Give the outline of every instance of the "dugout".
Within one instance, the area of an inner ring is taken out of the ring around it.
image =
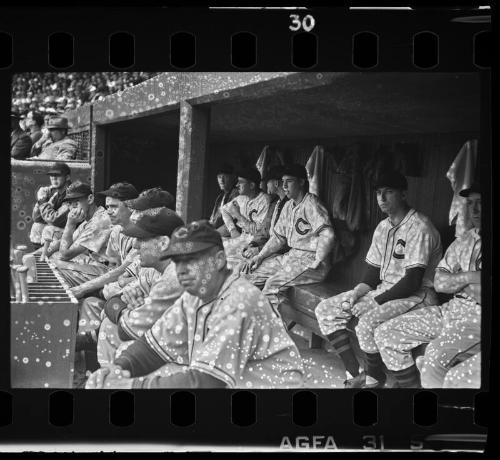
[[[316,147],[323,148],[325,159],[320,196],[330,210],[337,206],[335,184],[351,176],[357,167],[363,179],[369,178],[371,169],[394,164],[409,178],[409,203],[430,217],[441,233],[445,247],[452,241],[455,229],[447,223],[453,193],[445,174],[466,140],[480,139],[480,83],[478,74],[414,73],[294,73],[280,72],[258,73],[164,73],[127,90],[91,104],[89,125],[92,133],[92,181],[96,190],[100,190],[119,180],[128,180],[142,188],[160,185],[171,191],[176,190],[177,210],[187,221],[208,216],[218,191],[215,173],[221,162],[232,162],[236,168],[254,164],[264,149],[281,153],[286,160],[305,164]],[[333,257],[343,266],[334,276],[340,283],[351,284],[357,280],[373,230],[382,216],[365,180],[363,193],[365,197],[362,221],[353,232],[337,219],[336,225],[344,240]],[[359,165],[346,167],[342,159],[358,155]],[[67,114],[79,126],[78,117],[85,119],[75,111]]]

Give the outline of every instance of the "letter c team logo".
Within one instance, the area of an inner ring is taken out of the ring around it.
[[[295,229],[297,233],[301,235],[305,235],[311,231],[311,225],[305,220],[301,218],[298,218],[295,224]]]
[[[257,209],[252,209],[249,214],[249,221],[250,219],[253,223],[254,222],[253,215],[257,213],[258,212]]]

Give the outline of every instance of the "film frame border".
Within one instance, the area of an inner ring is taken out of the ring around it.
[[[252,391],[257,397],[257,422],[249,426],[269,436],[274,435],[271,445],[275,446],[278,433],[272,430],[279,426],[292,440],[302,436],[307,438],[306,443],[311,443],[314,436],[333,436],[337,447],[370,448],[380,449],[382,433],[388,433],[395,422],[400,427],[411,425],[408,430],[419,431],[417,437],[429,435],[430,427],[415,428],[413,424],[400,420],[399,415],[411,415],[411,403],[417,391],[396,390],[371,392],[378,396],[379,424],[366,427],[353,427],[353,435],[341,433],[343,424],[332,425],[323,408],[337,405],[342,408],[343,414],[352,414],[352,401],[343,401],[344,392],[350,392],[352,396],[359,393],[349,390],[335,391],[314,389],[305,391],[318,395],[316,401],[321,401],[315,425],[305,427],[293,424],[293,410],[290,405],[295,390]],[[374,17],[372,12],[363,12],[355,18],[344,11],[344,17],[350,19],[343,24],[339,10],[314,9],[314,15],[318,18],[314,33],[318,39],[318,64],[305,68],[294,67],[291,59],[284,59],[291,53],[283,53],[284,48],[290,50],[293,33],[289,30],[290,11],[266,11],[265,23],[260,25],[264,39],[257,38],[258,46],[265,42],[267,54],[259,56],[251,71],[290,70],[327,71],[360,71],[353,64],[349,44],[353,35],[345,29],[358,29],[358,33],[371,32],[369,24],[389,22],[389,18]],[[211,413],[203,391],[190,391],[196,398],[197,425],[193,430],[191,425],[177,428],[167,421],[168,431],[162,426],[152,431],[146,410],[151,408],[158,391],[142,392],[134,391],[135,423],[129,427],[109,424],[108,408],[111,391],[89,392],[74,390],[63,390],[73,396],[73,423],[69,425],[75,428],[94,428],[93,432],[82,433],[71,440],[86,441],[90,438],[99,439],[105,426],[109,429],[108,439],[129,439],[139,431],[149,429],[153,440],[163,439],[166,430],[175,441],[193,442],[192,436],[209,436],[204,439],[211,444],[217,443],[219,433],[209,431],[214,422],[206,416]],[[489,33],[489,28],[482,24],[468,24],[467,32],[452,31],[451,21],[460,12],[446,12],[438,20],[430,14],[418,17],[426,23],[426,28],[433,33],[438,29],[440,63],[425,71],[451,72],[455,71],[476,72],[480,74],[482,94],[481,107],[482,112],[481,135],[482,147],[488,154],[481,157],[481,173],[487,197],[491,197],[491,145],[489,124],[491,82],[489,66],[477,66],[471,56],[479,33]],[[27,441],[15,428],[26,422],[31,441],[48,437],[56,441],[64,431],[66,436],[71,430],[50,425],[48,409],[49,394],[56,393],[52,390],[28,390],[10,389],[9,377],[0,379],[2,391],[13,396],[13,423],[0,427],[3,439]],[[135,44],[136,53],[139,57],[130,68],[112,68],[106,60],[106,39],[110,34],[105,32],[108,25],[101,19],[96,26],[98,31],[89,43],[75,40],[73,44],[76,55],[73,65],[60,70],[67,71],[89,71],[93,69],[115,71],[137,70],[146,71],[159,65],[156,57],[147,56],[145,43],[154,43],[153,27],[147,27],[145,40]],[[477,436],[486,434],[486,430],[470,421],[474,398],[482,390],[432,390],[438,396],[441,406],[438,423],[432,426],[432,432],[448,429],[456,424],[458,419]],[[0,69],[0,94],[4,103],[10,106],[10,75],[35,69],[42,71],[57,71],[47,63],[46,42],[39,40],[34,47],[28,48],[27,42],[20,44],[17,38],[13,41],[14,63],[6,69]],[[372,72],[419,71],[408,58],[408,45],[389,57],[383,51],[389,49],[393,50],[406,24],[402,22],[395,25],[384,25],[384,34],[378,34],[379,55],[376,65],[364,70]],[[210,40],[196,39],[196,45],[199,58],[189,71],[235,71],[227,52],[210,61],[208,51]],[[230,24],[233,29],[250,29],[262,12],[226,12],[224,19],[216,18],[220,23],[213,41],[226,44],[221,49],[227,48],[229,31],[224,30],[228,26],[227,15],[238,18]],[[232,442],[248,442],[249,428],[235,428],[228,416],[229,424],[221,425],[222,429]],[[212,399],[219,400],[222,414],[229,414],[228,401],[237,391],[206,390]],[[205,37],[213,32],[205,20],[211,12],[203,11],[198,18],[202,26],[197,25],[193,27]],[[486,346],[483,364],[483,390],[488,390],[488,366],[490,349]],[[388,439],[386,434],[383,448],[409,448],[396,439]],[[486,221],[485,254],[489,254],[491,221]],[[15,38],[22,29],[20,24],[14,21],[9,27]],[[7,341],[9,336],[9,321],[5,321],[1,339]],[[54,22],[48,21],[50,30],[56,32],[66,29]],[[162,71],[180,70],[163,61],[160,66]],[[2,347],[2,362],[9,363],[8,347]],[[484,284],[485,290],[491,300],[491,279],[487,278]],[[491,273],[491,259],[487,256],[484,260],[486,273]],[[179,17],[169,18],[173,22],[187,23],[180,11]],[[367,445],[360,444],[359,435],[377,437],[365,439]],[[338,44],[329,52],[325,52],[325,43]],[[277,408],[282,415],[269,414],[269,407]],[[275,36],[276,24],[282,24],[283,32]],[[111,27],[112,31],[131,30],[125,26]],[[320,23],[339,25],[330,31]],[[169,398],[173,392],[168,390],[158,390]],[[483,338],[485,330],[486,316],[492,313],[487,310],[483,323]],[[76,36],[83,31],[82,27],[77,27]],[[105,59],[95,55],[103,51]],[[137,39],[143,31],[134,33]],[[99,413],[96,423],[95,408]],[[395,416],[393,408],[399,408]],[[391,425],[387,424],[387,418],[391,419]],[[6,30],[2,23],[0,31]],[[125,19],[121,11],[119,17]],[[405,410],[401,410],[400,405],[404,405]],[[156,20],[164,17],[160,14]],[[41,425],[46,431],[40,431]]]

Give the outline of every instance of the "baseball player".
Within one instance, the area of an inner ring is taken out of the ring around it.
[[[97,193],[106,197],[105,207],[112,225],[105,253],[107,258],[117,267],[104,274],[99,277],[82,284],[71,289],[76,298],[81,298],[90,293],[103,288],[106,284],[117,281],[119,277],[126,271],[126,267],[132,262],[134,253],[131,254],[133,239],[124,235],[122,231],[122,226],[127,224],[132,212],[125,204],[126,200],[137,198],[138,194],[136,189],[133,185],[126,182],[122,182],[111,185],[109,189]]]
[[[226,163],[217,169],[217,180],[221,193],[217,196],[209,221],[219,232],[223,236],[227,237],[230,236],[229,232],[226,227],[222,218],[221,209],[224,205],[231,201],[239,195],[236,185],[237,178],[234,173],[234,169],[232,165]]]
[[[89,378],[86,388],[247,388],[275,388],[300,387],[303,383],[303,367],[298,350],[284,328],[282,323],[260,291],[239,275],[231,272],[227,266],[221,235],[206,221],[197,221],[174,231],[169,247],[162,257],[172,259],[176,266],[177,277],[185,292],[140,339],[132,342],[115,360],[113,365],[100,369]]]
[[[271,197],[260,190],[261,175],[255,168],[249,168],[238,173],[237,187],[239,192],[239,196],[221,208],[221,212],[223,220],[227,229],[232,237],[224,239],[224,245],[229,267],[232,268],[242,261],[243,257],[242,252],[250,242],[255,234],[263,232],[268,233],[268,228],[269,222],[266,218],[270,207]],[[242,229],[241,234],[236,227],[236,222]]]
[[[353,289],[320,302],[315,311],[321,331],[329,340],[345,364],[347,379],[345,383],[346,388],[364,387],[368,388],[381,387],[385,384],[386,376],[379,350],[374,338],[374,331],[381,324],[410,310],[436,303],[436,296],[433,286],[434,271],[442,255],[440,235],[430,220],[422,214],[410,208],[406,200],[407,180],[403,175],[393,170],[379,176],[376,186],[376,194],[379,207],[388,217],[380,222],[376,228],[366,258],[366,271],[363,281]],[[359,364],[350,345],[347,333],[347,324],[355,316],[359,320],[355,329],[359,344],[366,357],[366,371],[359,373]]]
[[[147,267],[141,267],[138,251],[132,248],[133,238],[126,236],[121,230],[118,234],[118,240],[114,243],[111,234],[106,252],[108,257],[119,257],[121,265],[107,273],[72,289],[75,295],[79,298],[90,292],[94,292],[102,288],[102,297],[92,296],[84,299],[80,308],[80,314],[78,332],[76,344],[76,351],[84,350],[95,350],[97,343],[97,332],[104,317],[103,312],[106,301],[116,296],[124,296],[124,301],[132,305],[141,305],[160,276],[159,272],[153,268]],[[132,211],[141,212],[149,209],[165,207],[171,208],[175,206],[175,199],[170,193],[158,187],[145,190],[136,198],[131,198],[133,191],[128,187],[120,187],[121,195],[125,201],[120,202],[116,196],[113,200],[106,198],[108,203],[118,205],[117,211],[113,206],[108,212],[113,223],[122,228],[128,225]],[[108,190],[109,194],[116,194],[116,187]],[[125,200],[126,196],[130,197]]]
[[[455,295],[450,301],[440,306],[436,304],[416,311],[409,312],[382,325],[376,330],[375,339],[385,364],[394,373],[400,387],[417,387],[436,388],[442,387],[445,376],[450,369],[480,351],[481,299],[481,238],[480,234],[481,222],[481,197],[479,185],[475,184],[459,193],[467,199],[467,208],[473,227],[451,244],[437,267],[434,282],[436,291]],[[420,376],[412,356],[412,350],[423,343],[429,343],[421,363]],[[460,374],[460,369],[457,374],[451,374],[448,378],[448,385]],[[469,384],[464,380],[463,385]]]
[[[70,178],[71,172],[69,166],[65,163],[60,162],[54,163],[47,173],[50,179],[50,186],[40,188],[37,194],[37,202],[34,207],[32,212],[33,224],[30,233],[30,241],[39,247],[43,246],[42,253],[44,259],[55,232],[61,236],[66,223],[67,215],[69,212],[69,205],[64,201],[66,194],[67,187],[72,183]]]
[[[96,205],[93,193],[89,185],[78,181],[73,183],[68,187],[65,201],[69,202],[71,209],[68,215],[66,224],[59,244],[58,251],[50,257],[68,284],[72,287],[96,277],[108,271],[107,260],[105,253],[111,228],[111,221],[104,208]]]
[[[263,178],[267,188],[267,192],[271,197],[271,201],[265,223],[257,233],[253,237],[249,244],[243,248],[242,254],[245,259],[250,259],[259,253],[273,232],[274,227],[288,198],[283,188],[283,183],[282,179],[284,170],[283,166],[275,166],[270,168]],[[238,271],[245,273],[249,272],[248,262],[244,260],[239,266]]]
[[[249,260],[249,281],[258,286],[263,285],[263,293],[269,300],[273,308],[277,311],[282,297],[288,288],[293,285],[314,283],[322,281],[327,275],[330,268],[328,256],[333,244],[334,236],[327,210],[316,196],[307,192],[307,173],[303,166],[295,164],[285,167],[283,174],[283,189],[289,199],[284,205],[279,218],[273,229],[273,233],[268,241],[256,256]],[[286,245],[291,249],[284,254],[279,254]]]
[[[98,359],[101,366],[112,364],[114,360],[116,351],[123,342],[138,339],[156,322],[166,309],[172,305],[180,296],[183,290],[178,281],[175,270],[175,265],[168,259],[159,260],[161,252],[167,249],[172,231],[176,228],[185,224],[182,220],[173,210],[165,208],[154,208],[131,215],[131,223],[124,228],[123,233],[129,237],[134,238],[134,248],[139,251],[141,267],[149,267],[154,269],[161,275],[152,286],[148,295],[143,302],[134,308],[129,305],[120,298],[114,298],[107,303],[105,309],[107,317],[103,321],[100,328],[97,346]]]

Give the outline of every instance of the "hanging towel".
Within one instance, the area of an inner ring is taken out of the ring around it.
[[[317,145],[313,150],[306,164],[306,169],[308,177],[309,183],[309,192],[315,195],[320,199],[324,198],[320,195],[320,191],[324,190],[323,180],[325,168],[325,154],[323,146]]]
[[[446,176],[450,181],[454,194],[451,205],[449,215],[449,225],[455,224],[455,236],[458,237],[471,228],[471,224],[467,216],[466,199],[458,195],[460,191],[471,186],[474,181],[476,170],[478,146],[478,141],[474,139],[468,141],[463,145],[446,174]]]
[[[282,153],[280,151],[271,149],[269,145],[265,145],[255,165],[262,178],[265,174],[271,167],[284,164]],[[266,192],[266,184],[261,181],[261,188]]]

